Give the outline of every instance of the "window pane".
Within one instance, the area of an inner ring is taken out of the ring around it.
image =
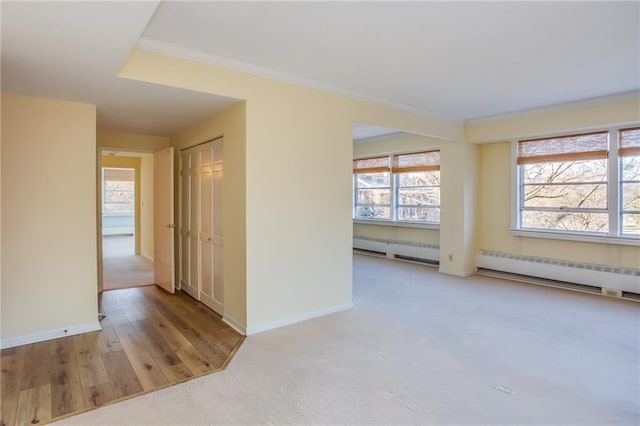
[[[414,205],[418,206],[425,205],[431,205],[440,206],[440,188],[426,187],[428,188],[400,188],[398,191],[398,205]]]
[[[416,221],[425,222],[440,223],[440,208],[420,207],[399,207],[397,213],[397,219],[400,221]]]
[[[390,173],[386,172],[386,173],[360,174],[356,174],[357,182],[357,188],[383,187],[390,187]]]
[[[390,191],[387,187],[387,189],[359,189],[357,193],[357,204],[378,204],[391,205]]]
[[[521,166],[524,170],[523,177],[524,184],[538,183],[579,182],[606,182],[607,178],[607,165],[606,160],[589,160],[587,161],[557,162],[528,164]]]
[[[525,185],[524,190],[524,207],[535,207],[558,208],[566,207],[577,208],[607,208],[607,191],[606,184],[587,184],[583,185]]]
[[[440,186],[440,171],[434,171],[432,172],[404,173],[398,174],[398,183],[400,187],[405,186]]]
[[[633,156],[631,157],[625,157],[621,159],[621,180],[640,180],[640,156]]]
[[[640,211],[640,183],[622,183],[622,211]]]
[[[134,214],[134,208],[133,204],[120,203],[116,203],[110,204],[105,203],[103,211],[104,214],[114,214],[127,213]]]
[[[133,191],[116,191],[110,190],[105,192],[105,203],[133,203],[135,199]]]
[[[135,183],[132,181],[105,181],[105,189],[108,190],[129,190],[133,191]]]
[[[640,214],[622,214],[622,233],[627,234],[640,235]]]
[[[379,219],[391,219],[391,207],[363,206],[358,206],[356,209],[356,218]]]
[[[608,213],[593,213],[589,212],[579,213],[553,212],[529,211],[522,211],[522,228],[533,228],[554,230],[569,231],[600,232],[608,232]]]

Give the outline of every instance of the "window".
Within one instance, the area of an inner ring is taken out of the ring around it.
[[[354,218],[379,219],[391,220],[391,176],[389,164],[389,156],[354,160],[354,173],[355,205]]]
[[[440,155],[439,150],[421,153],[398,155],[394,155],[394,163],[392,171],[395,175],[396,189],[396,220],[401,221],[407,221],[440,223]]]
[[[518,200],[517,228],[524,230],[537,230],[567,233],[581,233],[610,236],[625,236],[640,235],[640,128],[615,131],[603,131],[581,134],[525,140],[517,142]]]
[[[135,169],[103,168],[103,215],[116,214],[135,214]]]
[[[429,151],[416,153],[360,159],[354,160],[354,219],[372,219],[405,222],[428,223],[440,223],[440,151]]]

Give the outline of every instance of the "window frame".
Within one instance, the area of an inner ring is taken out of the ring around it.
[[[607,163],[607,209],[609,228],[606,233],[530,228],[523,228],[521,215],[523,199],[522,189],[523,170],[518,163],[518,140],[511,140],[511,235],[518,236],[586,242],[594,242],[611,244],[640,246],[640,236],[622,233],[622,207],[620,166],[622,157],[618,156],[619,136],[619,131],[633,128],[638,125],[631,125],[586,130],[580,133],[590,133],[607,132],[609,140]],[[571,136],[571,132],[550,134],[539,138],[549,138]]]
[[[391,204],[389,206],[391,213],[389,219],[371,218],[356,217],[357,210],[360,205],[358,203],[358,195],[357,174],[372,174],[375,172],[365,173],[353,173],[352,178],[352,217],[353,223],[360,224],[368,224],[392,226],[409,227],[433,229],[439,229],[440,222],[398,220],[398,207],[403,207],[399,205],[399,175],[404,172],[393,171],[394,156],[414,154],[437,151],[441,156],[441,149],[434,147],[417,151],[398,152],[382,155],[367,155],[355,157],[354,161],[360,160],[373,159],[383,157],[388,157],[390,167],[388,171],[389,175],[389,192]],[[441,203],[437,205],[426,205],[425,207],[437,208],[441,209]],[[440,194],[442,185],[439,184]],[[433,186],[424,186],[427,187],[435,187]],[[440,168],[437,172],[440,173]],[[418,170],[413,173],[418,173]]]

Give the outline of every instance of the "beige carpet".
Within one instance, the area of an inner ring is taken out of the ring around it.
[[[429,267],[357,255],[354,259],[354,309],[246,338],[227,370],[64,420],[60,424],[94,425],[137,424],[155,425],[232,424],[450,424],[638,425],[639,419],[639,362],[640,304],[478,276],[465,279],[445,276]]]
[[[135,255],[134,236],[126,236],[114,235],[114,236],[103,236],[103,288],[107,290],[154,284],[154,279],[153,262],[139,255]]]

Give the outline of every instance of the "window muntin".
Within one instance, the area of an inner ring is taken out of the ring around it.
[[[426,151],[415,153],[360,159],[354,160],[354,219],[372,219],[421,223],[440,223],[440,151]]]
[[[622,129],[619,136],[620,176],[620,199],[621,233],[627,235],[640,236],[640,128]]]

